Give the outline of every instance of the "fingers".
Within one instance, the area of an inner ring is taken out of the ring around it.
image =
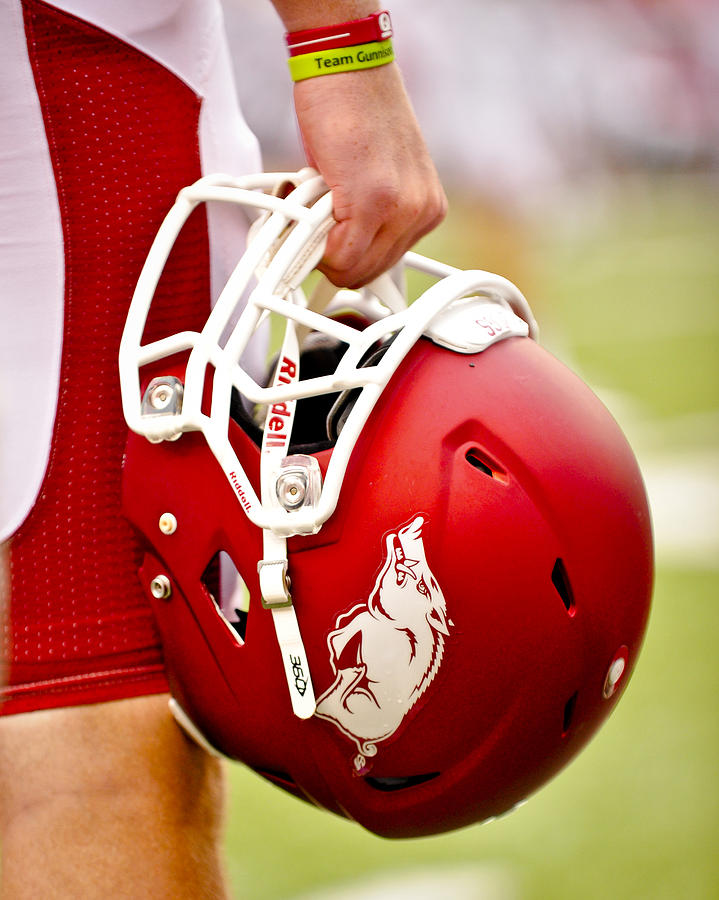
[[[388,269],[423,236],[439,224],[446,214],[446,202],[443,191],[429,179],[417,185],[406,182],[389,191],[381,182],[381,172],[370,183],[360,182],[354,189],[357,199],[348,206],[337,204],[335,208],[336,225],[330,233],[322,266],[323,272],[336,284],[353,287],[366,283]]]
[[[354,72],[311,79],[298,83],[295,88],[295,102],[299,123],[309,160],[318,169],[333,192],[334,214],[337,224],[330,233],[321,269],[336,285],[355,287],[366,283],[390,267],[417,241],[441,222],[446,212],[446,199],[405,92],[397,66],[389,65],[363,72]]]

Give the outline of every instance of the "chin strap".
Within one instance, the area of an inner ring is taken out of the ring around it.
[[[286,540],[265,529],[263,545],[264,558],[258,565],[263,607],[271,610],[276,634],[281,653],[293,711],[296,716],[302,719],[312,718],[316,708],[316,702],[307,658],[290,592],[290,585],[287,573],[287,557]]]
[[[271,610],[277,638],[281,653],[294,715],[302,719],[308,719],[315,713],[316,704],[308,661],[290,591],[290,580],[288,575],[287,538],[268,529],[263,529],[263,558],[258,565],[258,569],[263,608]],[[300,504],[304,496],[301,484],[283,475],[282,468],[286,458],[297,401],[289,400],[269,405],[266,413],[261,455],[261,497],[263,505],[282,506],[278,492],[281,484],[291,507],[294,491]],[[273,386],[294,383],[299,377],[299,346],[294,324],[289,322],[273,377]]]
[[[258,565],[262,605],[272,612],[294,714],[304,720],[315,713],[316,703],[308,661],[291,595],[291,585],[288,572],[287,537],[267,528],[263,532],[263,558]],[[313,459],[287,456],[296,407],[295,399],[268,405],[265,412],[260,471],[262,505],[289,510],[313,501],[321,490],[319,470],[313,471]],[[406,309],[406,299],[390,274],[383,274],[364,291],[340,291],[322,275],[308,299],[300,289],[291,286],[302,282],[310,254],[295,264],[293,278],[278,285],[278,293],[315,312],[324,313],[333,302],[342,305],[342,295],[347,294],[353,308],[366,305],[370,320]],[[300,347],[311,329],[287,319],[283,342],[272,379],[272,387],[292,384],[299,379]],[[317,259],[310,259],[313,268]],[[327,229],[323,227],[322,240]]]

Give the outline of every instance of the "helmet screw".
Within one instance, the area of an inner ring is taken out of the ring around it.
[[[172,594],[172,587],[169,579],[165,574],[160,574],[153,579],[150,584],[150,591],[153,597],[157,599],[168,599]]]
[[[605,680],[603,690],[603,697],[608,700],[616,691],[624,673],[626,668],[628,648],[622,647],[617,653],[609,667]]]
[[[182,382],[174,376],[162,376],[153,379],[147,387],[143,396],[141,410],[143,416],[179,415],[182,411],[184,388]]]
[[[166,535],[171,535],[177,530],[177,518],[171,512],[166,512],[161,515],[158,524],[159,528],[162,533]]]
[[[280,475],[277,480],[276,490],[278,499],[283,507],[288,510],[293,510],[302,506],[305,500],[307,489],[307,481],[306,476],[302,473],[290,471]]]
[[[148,399],[151,407],[156,410],[161,411],[167,408],[174,398],[174,391],[172,386],[167,383],[158,383],[149,393]]]

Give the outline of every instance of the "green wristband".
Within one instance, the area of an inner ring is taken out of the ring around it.
[[[295,56],[288,59],[288,64],[293,81],[299,81],[314,77],[381,66],[392,62],[395,58],[391,39],[336,49],[321,51]]]

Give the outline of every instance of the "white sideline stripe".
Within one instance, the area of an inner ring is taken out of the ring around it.
[[[645,483],[652,514],[657,563],[715,570],[719,570],[719,409],[680,415],[669,419],[648,419],[642,407],[629,395],[595,386],[595,390],[622,427],[637,457]]]
[[[574,346],[579,348],[588,347],[606,346],[610,339],[613,345],[624,345],[638,342],[648,346],[657,341],[666,341],[672,339],[715,336],[719,330],[719,309],[709,307],[703,309],[693,317],[687,316],[678,322],[675,316],[670,316],[654,321],[648,326],[643,320],[625,323],[608,337],[606,330],[597,328],[594,332],[589,332],[574,340]]]
[[[719,450],[706,450],[650,457],[641,463],[652,511],[658,564],[675,563],[719,570]]]
[[[519,900],[518,878],[505,866],[497,863],[482,864],[432,865],[374,875],[351,883],[313,891],[294,898],[294,900],[438,900]]]

